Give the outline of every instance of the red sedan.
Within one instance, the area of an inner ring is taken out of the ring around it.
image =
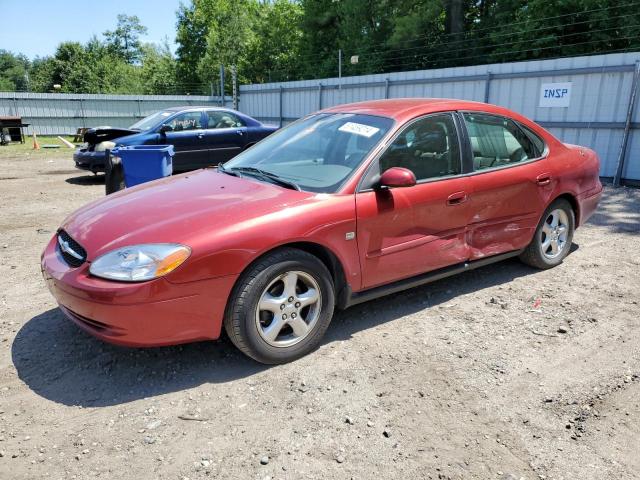
[[[575,227],[582,225],[596,209],[602,190],[598,156],[590,149],[562,143],[534,122],[498,106],[464,101],[432,99],[397,99],[343,105],[312,114],[275,133],[217,169],[206,169],[141,185],[91,203],[71,215],[48,244],[42,256],[42,268],[48,286],[64,313],[80,327],[105,341],[130,346],[156,346],[219,338],[223,325],[234,344],[250,357],[267,364],[291,361],[313,350],[321,341],[335,310],[516,255],[535,268],[553,268],[568,255]]]

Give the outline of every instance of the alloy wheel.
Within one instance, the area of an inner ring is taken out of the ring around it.
[[[310,274],[300,271],[288,271],[275,278],[264,290],[257,305],[255,314],[257,330],[264,341],[271,346],[278,347],[288,347],[294,345],[307,337],[313,329],[319,318],[322,304],[321,291],[317,281]]]
[[[569,218],[566,212],[562,209],[555,209],[549,213],[542,228],[540,238],[540,246],[543,256],[549,259],[554,259],[561,255],[567,247],[567,242],[569,231]]]

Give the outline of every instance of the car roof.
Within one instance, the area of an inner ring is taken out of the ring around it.
[[[190,110],[199,110],[203,109],[210,110],[216,110],[230,112],[236,112],[229,108],[224,107],[210,106],[181,106],[179,107],[173,107],[165,108],[164,111],[169,111],[176,112]]]
[[[480,110],[490,113],[505,114],[515,118],[521,117],[517,114],[504,108],[489,104],[471,101],[440,98],[399,98],[395,99],[374,100],[341,105],[322,110],[323,112],[342,113],[352,113],[365,114],[389,117],[401,122],[414,117],[435,112],[455,110]]]

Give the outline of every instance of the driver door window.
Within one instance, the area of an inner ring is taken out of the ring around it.
[[[450,114],[439,114],[425,117],[410,124],[394,141],[380,159],[380,174],[392,167],[402,167],[410,170],[415,174],[417,181],[461,174],[461,161],[459,145],[455,122]]]
[[[197,111],[195,112],[188,112],[178,115],[165,124],[170,127],[173,132],[185,131],[201,129],[202,128],[201,117],[201,112]]]

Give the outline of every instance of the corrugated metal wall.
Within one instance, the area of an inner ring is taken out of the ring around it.
[[[585,145],[597,151],[602,161],[601,176],[611,177],[615,175],[630,97],[635,64],[640,58],[640,53],[630,53],[568,58],[384,74],[315,80],[240,86],[240,110],[267,123],[286,124],[313,111],[339,104],[372,99],[410,97],[431,97],[464,99],[488,102],[510,108],[542,124],[564,142]],[[640,102],[637,101],[633,116],[622,178],[640,180]],[[570,107],[539,108],[539,94],[542,83],[572,82]]]
[[[220,104],[219,97],[199,96],[122,95],[111,95],[39,93],[24,93],[0,92],[0,116],[21,116],[23,121],[32,125],[26,130],[29,134],[33,132],[43,135],[73,134],[80,127],[91,127],[108,125],[115,127],[128,127],[139,119],[164,108],[189,105],[209,105],[216,106]],[[225,104],[230,105],[232,100],[228,97]]]

